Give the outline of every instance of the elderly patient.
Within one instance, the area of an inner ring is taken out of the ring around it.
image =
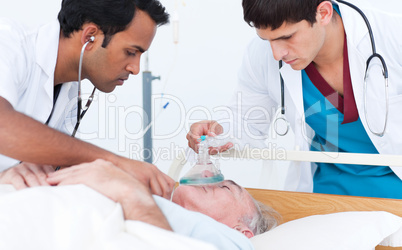
[[[278,216],[272,208],[268,207],[252,198],[247,191],[232,180],[226,180],[223,182],[212,185],[196,186],[178,186],[174,193],[172,201],[177,204],[189,210],[202,213],[230,227],[239,231],[249,238],[261,233],[267,231],[277,225],[277,220]]]
[[[199,186],[180,186],[176,188],[172,198],[173,202],[189,210],[202,213],[242,233],[249,238],[266,231],[277,225],[279,216],[273,209],[262,204],[253,199],[249,193],[243,188],[231,180],[224,180],[226,181],[213,185]],[[168,230],[172,230],[167,220],[156,204],[149,190],[141,182],[122,170],[114,166],[112,163],[100,160],[90,163],[85,163],[61,170],[50,174],[47,180],[50,185],[58,185],[84,184],[99,192],[113,200],[120,203],[124,212],[125,219],[132,220],[139,220]],[[154,184],[150,182],[150,187]]]

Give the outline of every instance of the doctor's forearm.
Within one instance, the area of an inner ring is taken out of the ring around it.
[[[71,137],[48,127],[27,116],[20,113],[14,110],[10,103],[0,97],[0,153],[19,160],[39,164],[60,165],[67,166],[95,160],[101,158],[115,163],[119,157],[107,151],[93,145]]]

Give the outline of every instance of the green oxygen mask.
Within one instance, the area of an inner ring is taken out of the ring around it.
[[[199,140],[200,142],[198,145],[198,155],[196,164],[180,179],[179,184],[182,185],[200,185],[211,184],[221,182],[225,179],[221,172],[219,167],[219,163],[218,158],[215,162],[215,164],[211,161],[209,153],[209,147],[215,146],[215,141],[214,137],[202,136]]]

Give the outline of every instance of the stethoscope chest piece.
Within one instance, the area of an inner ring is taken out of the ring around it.
[[[285,117],[285,116],[281,114],[277,114],[273,124],[275,133],[280,136],[284,136],[288,133],[289,129],[289,123]]]

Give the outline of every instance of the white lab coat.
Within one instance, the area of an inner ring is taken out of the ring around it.
[[[386,134],[382,137],[376,136],[368,130],[364,110],[363,89],[366,60],[372,54],[368,31],[363,19],[356,11],[343,4],[339,3],[347,37],[347,42],[351,75],[354,94],[360,118],[371,140],[380,154],[402,154],[402,38],[402,16],[401,12],[402,6],[402,1],[387,2],[387,9],[396,11],[392,13],[378,9],[380,7],[376,0],[361,0],[359,1],[350,1],[359,7],[369,19],[374,34],[377,52],[383,56],[387,64],[389,73],[389,113]],[[262,136],[268,134],[269,125],[274,118],[275,111],[280,105],[280,84],[278,64],[273,58],[269,42],[256,38],[251,43],[246,52],[239,74],[239,82],[235,96],[230,108],[235,112],[234,117],[247,115],[248,119],[238,120],[234,128],[242,133],[237,132],[236,136],[242,138],[244,143],[253,144],[256,140],[250,139],[247,133]],[[281,70],[285,85],[285,94],[286,116],[295,134],[295,144],[301,150],[309,150],[314,133],[310,127],[305,124],[302,90],[301,72],[293,70],[289,65],[284,64]],[[309,163],[293,162],[290,167],[288,176],[285,185],[285,190],[312,191],[313,184],[312,179],[313,171]],[[257,107],[264,108],[268,116],[261,112],[249,112],[249,110]],[[390,167],[402,180],[402,168]],[[385,110],[377,108],[369,112],[384,114]],[[381,127],[383,124],[374,124],[380,120],[371,121],[370,125]],[[383,88],[383,82],[380,82],[372,88]],[[242,96],[242,101],[240,106],[237,96],[240,92]],[[376,97],[368,96],[368,100]],[[246,126],[249,132],[244,131]],[[239,126],[240,122],[244,125]],[[371,91],[375,93],[379,91]]]
[[[54,79],[54,73],[57,55],[60,30],[59,24],[57,20],[34,30],[30,30],[8,19],[0,19],[0,95],[11,103],[15,110],[33,118],[42,123],[46,122],[51,112],[53,105]],[[71,133],[71,127],[75,124],[76,116],[76,108],[77,84],[73,83],[65,83],[62,87],[53,112],[52,118],[49,123],[50,126],[66,133]],[[0,155],[0,171],[15,165],[19,161]]]

